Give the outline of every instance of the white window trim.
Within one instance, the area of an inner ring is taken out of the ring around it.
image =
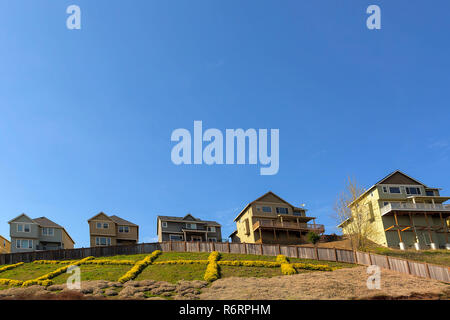
[[[167,224],[168,225],[166,221],[163,221],[162,223],[162,227],[165,228],[167,228]]]
[[[169,234],[169,240],[172,241],[183,241],[183,236],[181,235],[173,234]],[[179,239],[172,239],[173,235],[175,237],[179,237]]]
[[[31,224],[27,223],[17,223],[17,227],[16,228],[17,232],[30,233],[31,231]],[[29,227],[29,231],[25,231],[25,225],[28,225]],[[18,229],[20,224],[21,227],[22,225],[22,231],[19,231]]]
[[[16,248],[21,249],[33,249],[33,246],[34,244],[32,239],[16,239],[16,244]],[[26,241],[28,242],[28,246],[26,247],[22,247],[21,243],[22,241]],[[17,246],[18,242],[19,244],[19,246]]]
[[[216,232],[216,227],[214,226],[208,226],[207,229],[208,227],[208,232]]]
[[[54,228],[50,227],[43,227],[41,231],[41,234],[44,236],[54,236]],[[44,230],[48,231],[47,232],[45,235]],[[49,232],[50,231],[52,232]]]
[[[110,246],[111,244],[111,238],[109,237],[96,237],[96,246]],[[101,244],[101,239],[105,239],[106,240],[106,244]]]
[[[129,233],[129,226],[119,226],[118,231],[119,229],[119,233]],[[120,231],[121,229],[122,227],[122,231]]]
[[[268,213],[272,213],[273,211],[271,206],[262,206],[261,208],[262,212]],[[264,208],[270,208],[270,211],[265,211]]]

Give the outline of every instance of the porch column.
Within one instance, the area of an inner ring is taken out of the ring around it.
[[[283,218],[284,217],[280,216],[281,226],[283,226]]]
[[[434,242],[433,241],[431,230],[428,219],[427,213],[424,213],[427,226],[427,228],[429,235],[430,240],[430,244]]]
[[[262,242],[262,235],[261,228],[259,228],[259,237],[261,244]]]
[[[402,243],[403,243],[401,235],[401,232],[399,228],[397,216],[397,213],[394,212],[395,224],[397,228],[398,238],[399,236],[399,242]]]
[[[297,217],[296,219],[298,228],[299,227],[300,227],[299,223],[299,219]]]
[[[277,240],[276,231],[275,227],[273,230],[274,232],[274,239]]]
[[[441,223],[445,231],[445,235],[446,243],[447,244],[449,243],[448,238],[448,229],[446,224],[442,216],[442,212],[440,212],[440,217]]]
[[[414,235],[417,242],[418,242],[418,238],[415,225],[413,221],[413,216],[412,218],[411,212],[408,213],[410,221],[410,222],[413,228]]]

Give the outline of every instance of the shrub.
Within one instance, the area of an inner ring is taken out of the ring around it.
[[[15,264],[4,266],[5,267],[0,267],[0,272],[6,271],[17,267],[24,264],[23,262],[20,262]]]
[[[280,255],[282,254],[278,255],[276,258],[276,261],[279,263],[289,263],[289,262],[286,256],[284,255]]]
[[[303,263],[294,263],[292,264],[294,268],[301,269],[317,271],[333,271],[333,268],[327,265],[318,265]]]
[[[4,279],[0,279],[0,285],[13,286],[18,286],[22,285],[23,281],[18,280]]]
[[[107,265],[134,265],[135,263],[135,261],[129,260],[89,260],[91,261],[87,261],[83,264],[90,264]]]
[[[310,243],[315,244],[320,240],[320,235],[319,235],[314,232],[310,231],[309,233],[308,231],[306,238],[307,236],[307,239]]]
[[[285,255],[279,255],[276,257],[276,261],[280,264],[281,264],[281,270],[282,274],[287,275],[295,274],[297,273],[294,267],[289,262],[289,261]]]
[[[251,261],[237,260],[235,261],[218,261],[217,263],[220,265],[235,266],[256,267],[280,267],[281,264],[279,262],[265,261]]]
[[[155,259],[161,254],[161,250],[156,250],[142,260],[139,261],[135,263],[133,267],[121,277],[118,281],[122,283],[135,279],[148,265],[152,264]]]
[[[220,258],[220,253],[216,251],[212,251],[208,258],[208,264],[205,272],[204,279],[206,281],[211,282],[216,280],[220,277],[220,273],[219,266],[217,262]]]

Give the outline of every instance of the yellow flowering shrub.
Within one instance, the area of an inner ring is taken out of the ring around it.
[[[35,264],[70,264],[75,262],[78,260],[36,260],[31,263]]]
[[[0,279],[0,285],[13,286],[18,286],[22,285],[23,281],[18,280],[6,279]]]
[[[235,266],[256,267],[280,267],[281,264],[277,262],[267,261],[252,261],[236,260],[234,261],[218,261],[217,263],[220,265]]]
[[[23,282],[22,286],[25,287],[32,285],[38,284],[41,285],[46,286],[51,284],[51,281],[47,281],[67,271],[68,268],[73,265],[78,266],[86,262],[87,261],[94,259],[95,258],[91,256],[81,259],[74,263],[57,269],[57,270],[53,271],[35,279]]]
[[[208,258],[208,262],[209,262],[206,269],[204,277],[204,280],[210,282],[217,280],[220,276],[219,266],[217,262],[220,258],[220,253],[216,251],[212,251]]]
[[[210,262],[207,260],[169,260],[165,261],[161,261],[152,263],[155,265],[173,265],[177,264],[181,265],[188,264],[207,264]]]
[[[139,261],[135,263],[133,267],[121,277],[118,281],[122,283],[135,279],[148,265],[152,264],[155,259],[161,254],[161,250],[156,250],[142,260]]]
[[[23,262],[19,262],[19,263],[9,265],[1,267],[0,268],[0,272],[6,271],[17,267],[24,264]]]
[[[83,264],[90,264],[107,265],[134,265],[135,263],[135,261],[129,260],[90,260],[88,261],[87,261]]]
[[[318,265],[303,263],[292,263],[293,267],[298,269],[302,269],[316,271],[333,271],[333,268],[327,265]]]

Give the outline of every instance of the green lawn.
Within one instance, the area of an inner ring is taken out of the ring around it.
[[[251,254],[237,254],[221,253],[221,259],[219,260],[229,260],[234,261],[238,260],[259,261],[276,261],[276,256],[253,255]]]
[[[24,281],[33,279],[37,278],[57,269],[64,265],[54,264],[37,264],[27,263],[20,266],[0,273],[0,279],[9,279],[20,280]]]
[[[163,252],[155,261],[160,261],[179,260],[207,260],[210,253],[206,252]]]
[[[423,251],[409,250],[405,250],[405,251],[387,248],[381,247],[376,248],[368,250],[373,253],[385,255],[407,259],[417,261],[425,262],[433,264],[441,265],[450,266],[450,250],[429,250]]]
[[[204,274],[206,269],[206,265],[200,264],[192,264],[188,265],[150,265],[146,267],[143,271],[135,280],[143,280],[148,279],[160,281],[165,281],[175,283],[180,280],[203,280]]]
[[[255,267],[247,267],[239,266],[241,267],[233,266],[228,266],[220,265],[220,270],[221,278],[230,277],[266,277],[281,276],[282,274],[279,268]]]
[[[133,266],[127,265],[95,265],[89,264],[87,265],[81,265],[81,281],[99,280],[116,281]],[[52,279],[53,283],[57,284],[61,284],[66,283],[67,279],[70,275],[66,273],[64,273]]]

